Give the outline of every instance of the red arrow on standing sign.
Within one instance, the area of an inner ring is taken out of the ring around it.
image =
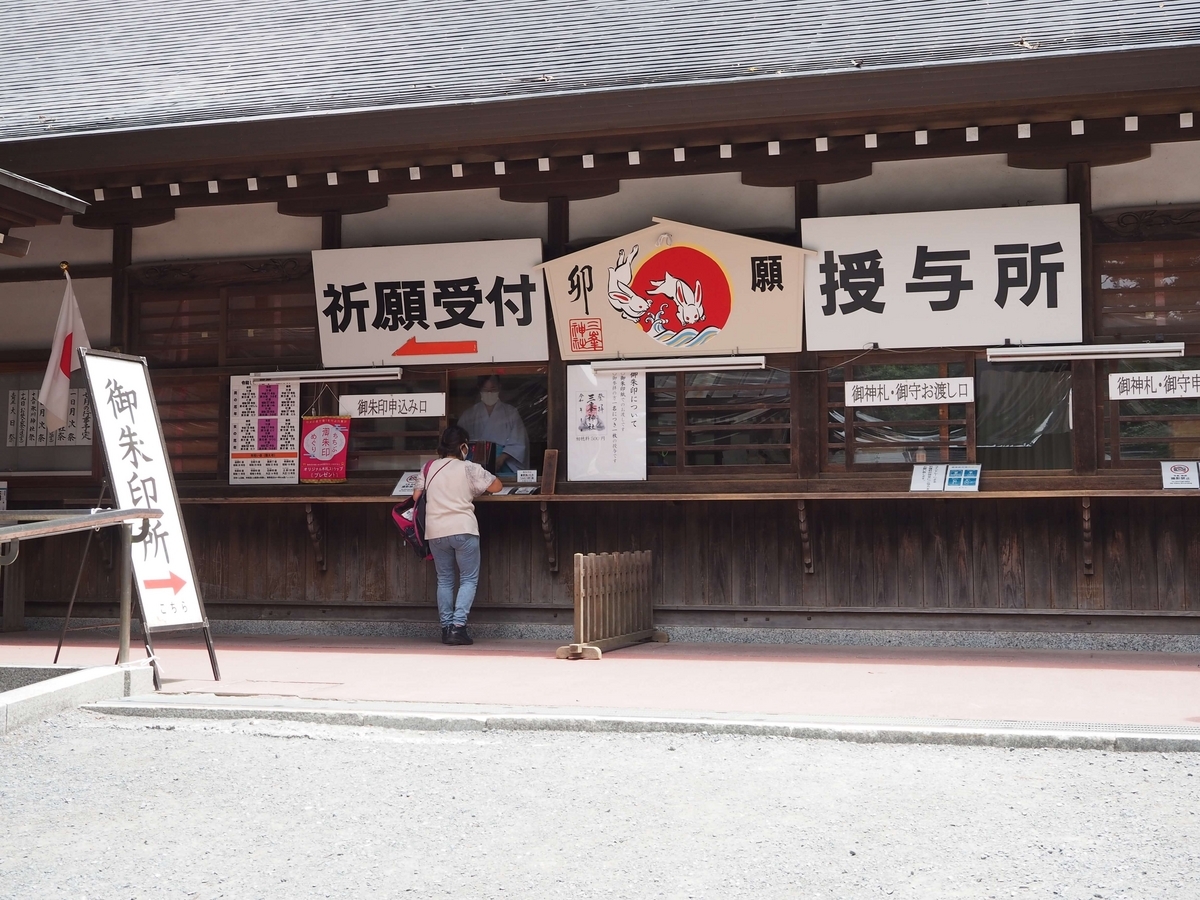
[[[150,590],[166,588],[171,588],[177,595],[186,584],[185,580],[173,572],[169,572],[170,577],[165,579],[148,579],[143,582],[145,588]]]

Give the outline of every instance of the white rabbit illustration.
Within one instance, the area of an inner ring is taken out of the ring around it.
[[[672,298],[676,304],[680,321],[685,325],[693,325],[705,316],[702,300],[702,283],[697,281],[694,290],[686,283],[666,271],[661,281],[651,281],[652,288],[649,293],[658,294]]]
[[[621,313],[623,317],[635,321],[639,320],[650,308],[650,301],[636,294],[630,286],[632,279],[632,264],[639,252],[639,246],[635,244],[627,257],[624,250],[620,248],[615,267],[608,268],[608,295],[612,306]]]

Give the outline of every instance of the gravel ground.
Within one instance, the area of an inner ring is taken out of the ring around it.
[[[559,897],[1107,898],[1200,898],[1200,755],[847,744],[772,738],[550,733],[427,733],[286,723],[115,719],[76,711],[0,739],[0,898],[60,898]]]

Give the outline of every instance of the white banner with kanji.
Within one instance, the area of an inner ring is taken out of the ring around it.
[[[645,481],[647,476],[647,408],[644,370],[597,371],[586,365],[567,366],[567,430],[568,434],[567,465],[568,480],[574,482],[621,481]]]
[[[807,268],[805,284],[807,347],[811,350],[864,350],[875,344],[882,348],[961,347],[1077,342],[1082,341],[1080,214],[1078,204],[805,219],[801,224],[804,245],[818,254]]]
[[[655,225],[544,264],[562,357],[566,360],[668,357],[800,351],[802,342],[804,258],[807,252],[799,248],[655,218]]]
[[[541,260],[540,239],[312,251],[322,361],[326,367],[397,366],[437,363],[539,362],[548,360],[547,327],[542,277],[537,267]]]
[[[176,491],[145,363],[140,359],[89,352],[83,353],[83,364],[93,402],[96,427],[111,479],[110,489],[118,509],[161,509],[163,517],[149,521],[149,529],[142,541],[132,544],[132,568],[147,629],[166,629],[205,622]],[[134,522],[134,531],[140,531],[140,523]]]

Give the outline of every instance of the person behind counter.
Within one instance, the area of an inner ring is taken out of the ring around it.
[[[515,475],[518,470],[528,468],[528,434],[522,418],[516,408],[500,400],[501,382],[495,374],[479,379],[480,401],[465,411],[456,423],[468,432],[470,440],[491,442],[496,445],[496,475]]]
[[[414,502],[427,490],[425,532],[434,560],[437,579],[437,602],[442,631],[442,643],[450,645],[468,645],[474,642],[465,628],[477,588],[481,560],[479,530],[473,504],[476,495],[501,491],[501,481],[478,464],[467,461],[469,434],[460,426],[450,426],[442,433],[438,448],[439,459],[432,462],[418,477],[414,493]],[[458,574],[457,595],[455,589],[455,569]]]

